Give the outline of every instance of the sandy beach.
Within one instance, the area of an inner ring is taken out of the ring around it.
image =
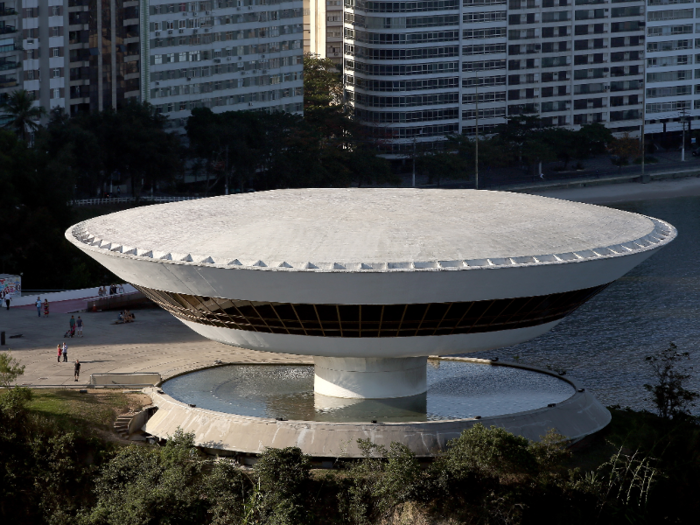
[[[538,191],[528,191],[527,193],[549,197],[595,204],[604,204],[620,202],[628,202],[640,200],[659,199],[689,196],[700,196],[700,178],[684,178],[652,182],[647,184],[635,183],[625,183],[576,188],[554,189]]]

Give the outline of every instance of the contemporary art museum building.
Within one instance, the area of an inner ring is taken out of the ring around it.
[[[661,220],[609,208],[522,194],[469,190],[353,189],[284,190],[226,196],[130,209],[79,223],[66,232],[67,239],[201,335],[223,343],[258,350],[315,356],[315,392],[343,398],[383,398],[408,396],[426,392],[426,356],[474,352],[520,343],[545,333],[573,311],[676,237],[675,228]]]

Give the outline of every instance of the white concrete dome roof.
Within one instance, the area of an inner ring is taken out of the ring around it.
[[[670,224],[653,218],[609,208],[517,193],[469,190],[353,189],[293,189],[233,195],[135,208],[95,218],[78,224],[66,232],[67,239],[85,249],[109,252],[115,256],[182,264],[208,265],[227,268],[286,271],[416,271],[470,269],[515,265],[552,264],[619,256],[655,248],[672,240],[677,233]]]

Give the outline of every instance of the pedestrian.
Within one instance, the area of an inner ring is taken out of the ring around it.
[[[57,347],[57,362],[61,363],[60,362],[60,361],[62,353],[62,349],[61,344],[58,344]]]
[[[78,337],[82,337],[83,323],[83,321],[79,315],[77,321],[76,319],[76,323],[77,333]]]
[[[74,366],[74,377],[76,382],[78,381],[79,377],[80,369],[80,365],[81,367],[79,360],[76,359]]]
[[[43,305],[44,315],[46,318],[49,314],[49,304],[48,299],[45,298]]]
[[[8,293],[5,297],[6,308],[9,312],[10,306],[10,300],[11,300],[9,295]]]
[[[68,347],[64,341],[62,351],[63,358],[63,362],[67,362],[67,353]]]
[[[37,297],[37,300],[35,304],[37,309],[38,317],[41,317],[41,313],[42,305],[40,298],[41,297]]]
[[[69,320],[70,328],[70,336],[73,337],[75,333],[75,328],[76,322],[73,315],[72,314],[70,321]]]

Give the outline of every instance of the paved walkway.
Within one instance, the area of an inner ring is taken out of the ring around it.
[[[118,312],[81,313],[84,323],[84,338],[64,339],[68,346],[68,363],[57,363],[56,345],[64,341],[63,334],[68,330],[71,314],[52,312],[48,318],[38,318],[35,309],[1,308],[0,313],[0,331],[6,331],[6,345],[0,347],[0,351],[11,351],[13,356],[26,366],[25,373],[18,382],[27,386],[86,386],[91,373],[118,372],[159,372],[165,378],[189,370],[213,364],[216,359],[225,362],[263,362],[267,363],[312,362],[310,357],[252,351],[225,345],[205,339],[189,329],[169,314],[159,309],[136,310],[136,323],[113,325]],[[81,379],[77,384],[73,379],[73,363],[76,358],[82,362]],[[23,334],[20,338],[9,338],[17,334]]]

